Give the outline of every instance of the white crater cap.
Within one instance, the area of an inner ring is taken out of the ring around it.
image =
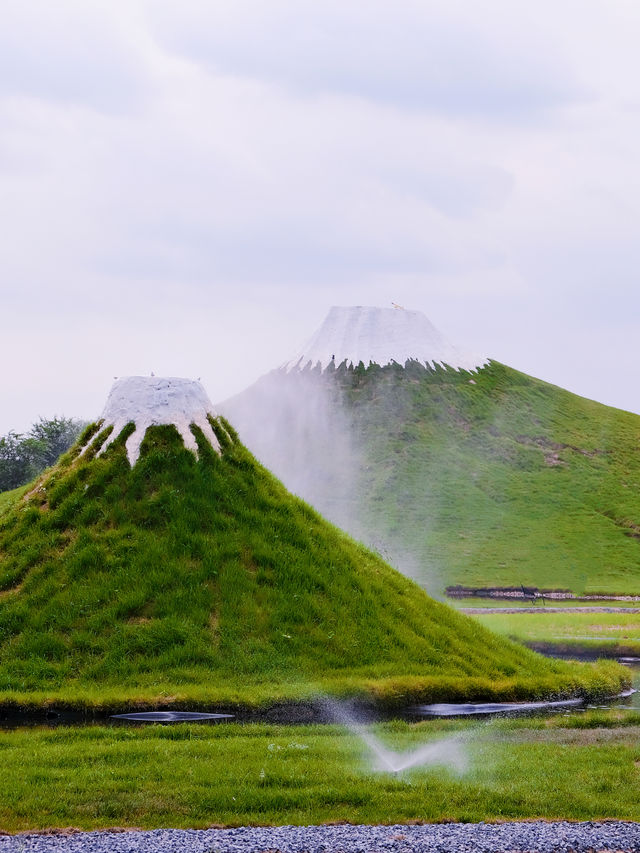
[[[324,369],[333,361],[336,367],[346,360],[348,365],[357,365],[361,360],[366,367],[373,363],[383,366],[395,362],[403,366],[408,360],[416,360],[426,365],[441,364],[457,369],[474,370],[487,363],[486,358],[462,350],[449,343],[421,312],[407,310],[400,308],[384,308],[363,306],[341,307],[333,306],[322,325],[308,343],[294,358],[283,366],[287,371],[295,368],[302,369],[319,365]]]
[[[148,427],[158,425],[174,425],[181,435],[186,446],[197,455],[197,443],[190,428],[191,424],[196,424],[216,451],[220,453],[220,446],[208,419],[208,415],[213,415],[213,407],[206,392],[200,382],[176,377],[151,377],[134,376],[120,378],[113,384],[101,417],[102,429],[113,425],[112,431],[99,452],[102,453],[128,423],[134,422],[136,428],[126,441],[126,449],[130,464],[134,465],[139,457],[141,444]]]

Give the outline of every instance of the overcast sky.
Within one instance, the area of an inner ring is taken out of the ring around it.
[[[402,305],[422,311],[453,342],[600,401],[639,412],[640,270],[640,4],[635,0],[353,0],[148,0],[0,0],[0,432],[26,429],[36,417],[62,414],[93,418],[99,414],[114,376],[150,373],[201,377],[213,402],[235,393],[297,351],[334,304]]]

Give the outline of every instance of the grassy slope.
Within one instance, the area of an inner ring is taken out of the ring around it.
[[[376,727],[377,734],[391,749],[402,751],[444,736],[462,733],[469,758],[468,772],[458,776],[439,768],[421,768],[395,776],[373,772],[362,743],[346,730],[330,726],[285,727],[248,725],[149,727],[139,730],[100,727],[0,731],[4,791],[0,803],[0,830],[9,831],[75,826],[86,830],[111,826],[160,827],[206,827],[212,824],[303,824],[342,820],[357,823],[394,823],[410,820],[497,820],[541,817],[586,820],[609,818],[640,820],[640,802],[637,795],[640,716],[619,711],[618,717],[588,712],[581,716],[485,724],[446,721],[417,724],[394,723]]]
[[[19,499],[27,490],[29,486],[22,486],[9,491],[0,492],[0,516],[9,511]]]
[[[463,373],[373,368],[341,376],[356,432],[364,438],[366,464],[356,499],[365,501],[369,528],[389,543],[391,553],[406,552],[417,561],[416,578],[433,592],[450,584],[478,586],[526,584],[543,588],[568,588],[574,591],[640,592],[640,417],[590,401],[495,363],[472,376]]]
[[[391,704],[426,698],[530,695],[577,688],[582,682],[615,692],[620,674],[612,668],[580,669],[544,659],[489,633],[475,622],[434,601],[375,556],[331,526],[289,493],[216,423],[221,438],[228,445],[220,458],[202,441],[200,462],[186,449],[172,426],[149,429],[138,464],[131,470],[124,451],[126,429],[103,456],[92,458],[102,439],[99,435],[86,455],[74,458],[74,451],[0,521],[0,700],[36,704],[54,700],[77,706],[117,707],[123,703],[255,703],[310,694],[318,686],[341,693],[366,694]]]

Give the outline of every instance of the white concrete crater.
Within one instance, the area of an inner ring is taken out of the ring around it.
[[[126,448],[129,461],[133,467],[140,455],[140,447],[148,427],[158,425],[174,425],[181,435],[186,447],[197,455],[197,444],[190,427],[191,423],[197,425],[215,450],[220,453],[220,445],[206,416],[213,415],[213,407],[201,383],[193,380],[173,377],[153,377],[132,376],[120,378],[113,384],[101,417],[102,423],[101,430],[113,425],[113,429],[98,453],[102,454],[127,424],[134,422],[137,429],[126,440]]]
[[[485,357],[464,351],[449,343],[421,312],[401,309],[364,306],[338,307],[334,306],[330,310],[322,325],[301,351],[283,366],[287,371],[320,365],[323,370],[333,361],[336,367],[345,361],[350,365],[357,365],[361,360],[366,367],[371,363],[382,366],[395,362],[403,366],[408,360],[416,360],[426,365],[443,364],[456,369],[475,370],[488,362]]]

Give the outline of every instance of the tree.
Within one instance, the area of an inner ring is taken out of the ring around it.
[[[42,418],[32,426],[28,434],[21,434],[11,431],[0,439],[0,491],[6,491],[27,483],[48,467],[54,464],[57,460],[75,441],[86,424],[76,419],[55,417],[51,419]]]
[[[31,461],[24,443],[26,438],[22,435],[12,431],[0,439],[0,491],[14,489],[30,480]]]
[[[60,456],[73,444],[84,427],[85,423],[74,419],[54,417],[50,420],[42,418],[32,426],[27,440],[33,442],[30,450],[34,464],[41,470],[54,464]]]

